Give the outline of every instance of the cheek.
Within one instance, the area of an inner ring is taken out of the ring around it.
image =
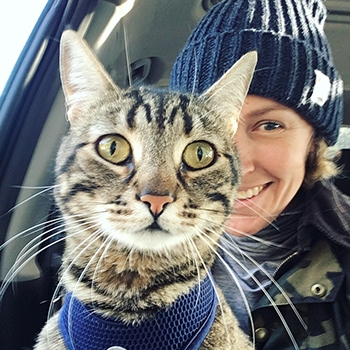
[[[286,161],[283,165],[284,177],[285,182],[289,183],[290,188],[299,189],[303,182],[305,177],[306,167],[306,163],[307,155],[305,147],[304,149],[295,149],[294,152],[290,152],[286,157]]]
[[[258,158],[260,162],[268,172],[276,175],[284,172],[284,169],[288,168],[291,156],[290,151],[287,147],[283,147],[283,145],[273,144],[263,144],[258,149]]]
[[[290,145],[281,143],[277,146],[271,146],[261,147],[260,152],[260,156],[263,160],[264,165],[265,169],[273,176],[278,179],[287,180],[293,178],[297,178],[299,182],[299,180],[304,178],[305,172],[306,157],[307,157],[306,147],[303,145],[299,147],[291,147]]]

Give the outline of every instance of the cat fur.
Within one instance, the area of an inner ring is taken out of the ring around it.
[[[55,199],[64,220],[66,232],[66,244],[61,273],[61,282],[64,288],[85,304],[94,304],[94,312],[105,316],[118,318],[129,324],[139,324],[146,318],[155,316],[153,310],[171,306],[179,296],[186,293],[206,276],[216,256],[218,240],[233,207],[239,185],[239,161],[233,140],[240,112],[256,63],[256,52],[248,53],[217,82],[200,96],[170,91],[159,91],[145,87],[122,89],[116,86],[85,42],[74,31],[68,30],[63,33],[61,41],[60,70],[70,129],[64,138],[57,157]],[[216,286],[219,302],[214,323],[200,349],[252,349],[252,344],[240,329],[220,290]],[[103,135],[120,135],[130,144],[131,154],[124,163],[116,165],[100,156],[97,146]],[[213,162],[201,169],[192,169],[183,161],[184,151],[188,145],[201,139],[213,146],[215,156]],[[54,314],[39,335],[35,350],[59,350],[66,349],[57,324],[58,314]],[[153,197],[170,196],[172,201],[164,204],[157,215],[151,212],[150,204],[140,199],[147,193]],[[149,228],[157,220],[156,228]]]

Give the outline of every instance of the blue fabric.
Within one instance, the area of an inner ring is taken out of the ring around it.
[[[173,65],[170,81],[170,88],[177,91],[201,93],[206,90],[226,72],[243,54],[254,50],[258,51],[258,62],[249,91],[251,94],[273,99],[294,109],[313,126],[318,135],[323,136],[330,145],[336,142],[343,115],[343,84],[333,62],[330,46],[323,32],[326,10],[322,0],[294,0],[290,1],[280,0],[227,0],[220,2],[210,10],[198,24]],[[315,70],[330,81],[328,86],[319,83]]]
[[[181,296],[171,308],[160,311],[154,318],[146,320],[138,325],[127,325],[118,319],[106,318],[102,317],[82,303],[71,294],[67,294],[66,299],[59,316],[59,327],[68,350],[105,350],[113,346],[119,346],[129,350],[141,350],[145,349],[160,350],[172,349],[194,350],[199,348],[211,328],[216,314],[217,300],[214,288],[208,276],[187,294]]]

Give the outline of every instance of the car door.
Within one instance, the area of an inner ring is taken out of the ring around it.
[[[166,88],[173,62],[193,28],[202,17],[218,0],[53,0],[48,2],[19,59],[0,99],[0,278],[2,285],[0,292],[0,350],[12,350],[30,348],[49,313],[60,306],[59,298],[53,298],[56,289],[64,236],[64,227],[59,225],[59,216],[52,198],[52,191],[55,155],[61,139],[68,126],[65,117],[65,104],[60,86],[58,65],[59,57],[59,42],[62,31],[68,27],[78,31],[87,40],[117,84],[123,87],[130,85],[151,84]],[[335,60],[345,81],[345,115],[344,124],[350,125],[350,3],[346,1],[328,1],[329,15],[326,28],[335,54]],[[339,183],[345,190],[350,188],[346,179],[340,179]]]

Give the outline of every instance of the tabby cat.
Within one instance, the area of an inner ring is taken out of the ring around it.
[[[66,240],[61,276],[65,291],[65,303],[62,309],[49,319],[38,338],[35,350],[50,349],[129,349],[249,349],[253,347],[241,330],[210,274],[210,268],[216,256],[218,241],[233,207],[239,185],[239,163],[233,141],[239,115],[256,63],[256,52],[248,53],[231,68],[222,78],[203,94],[198,96],[176,92],[158,91],[145,87],[123,90],[116,86],[83,40],[75,32],[68,30],[63,33],[61,44],[60,71],[71,131],[64,138],[57,157],[55,199],[65,222]]]

